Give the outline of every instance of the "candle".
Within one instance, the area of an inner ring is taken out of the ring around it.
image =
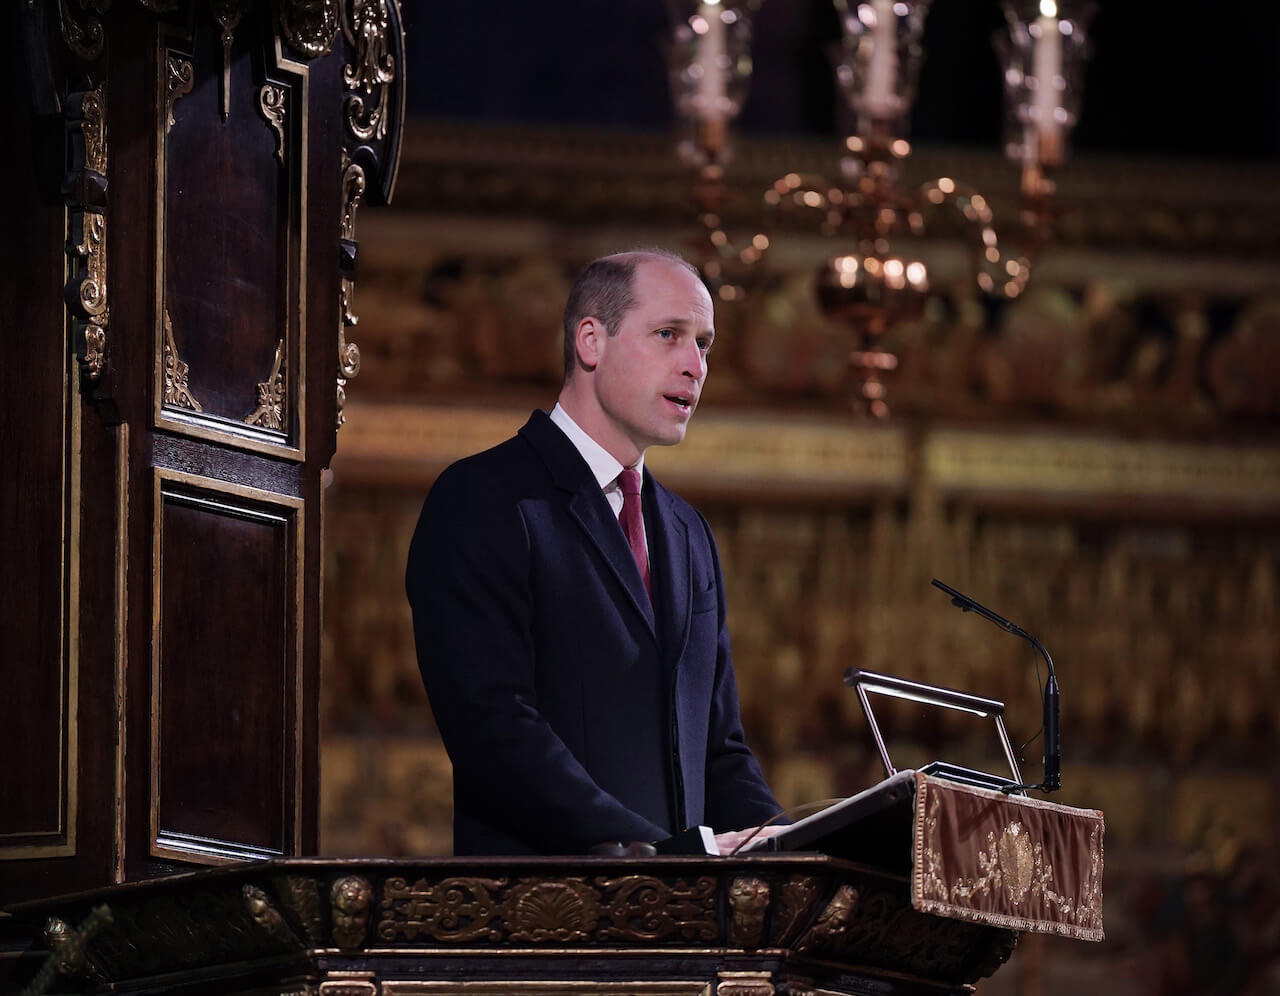
[[[899,106],[896,87],[897,59],[896,43],[897,30],[896,17],[893,11],[893,0],[872,0],[875,14],[871,54],[864,104],[871,116],[877,119],[891,118],[897,113]]]
[[[1035,124],[1041,139],[1041,148],[1056,148],[1060,127],[1055,115],[1059,107],[1059,90],[1056,82],[1061,72],[1061,38],[1057,17],[1043,12],[1035,21],[1038,30],[1033,53],[1033,71],[1037,84],[1033,104]]]
[[[726,116],[726,69],[722,64],[725,53],[725,25],[721,18],[721,7],[719,2],[711,3],[704,2],[699,5],[699,15],[706,24],[706,31],[700,35],[697,57],[697,63],[701,69],[698,89],[699,103],[702,107],[704,120],[720,120]]]

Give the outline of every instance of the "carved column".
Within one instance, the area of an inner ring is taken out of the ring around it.
[[[315,850],[321,582],[321,475],[334,453],[344,387],[360,365],[353,340],[357,206],[386,203],[393,189],[403,112],[404,52],[398,0],[36,0],[4,6],[0,29],[25,83],[3,172],[15,222],[3,248],[4,296],[11,309],[0,386],[4,471],[18,483],[0,497],[0,535],[13,538],[0,593],[0,709],[9,738],[0,793],[8,801],[0,814],[0,897],[5,901],[142,877],[180,867]]]

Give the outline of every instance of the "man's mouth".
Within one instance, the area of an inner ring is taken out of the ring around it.
[[[689,396],[676,394],[663,395],[667,400],[681,408],[687,410],[692,410],[694,403],[693,399]]]

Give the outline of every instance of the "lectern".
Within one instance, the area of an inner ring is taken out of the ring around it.
[[[961,993],[1002,966],[1023,931],[1042,931],[1085,940],[1101,940],[1102,815],[939,781],[917,772],[904,772],[877,789],[883,805],[862,811],[827,839],[843,856],[818,853],[732,857],[440,859],[431,861],[282,859],[194,873],[14,908],[13,913],[41,943],[30,951],[22,975],[67,993],[109,986],[116,993],[293,993],[326,996],[517,996],[743,996]]]

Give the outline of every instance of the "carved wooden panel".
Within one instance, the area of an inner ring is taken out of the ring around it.
[[[11,327],[25,330],[0,368],[0,394],[14,405],[14,416],[0,418],[0,454],[4,454],[6,482],[0,486],[0,533],[4,538],[4,567],[0,574],[0,601],[27,606],[23,614],[0,613],[0,657],[6,695],[0,698],[0,718],[8,745],[17,749],[0,768],[0,860],[73,854],[78,754],[75,725],[69,722],[78,698],[78,650],[74,636],[80,535],[76,515],[81,496],[78,466],[73,457],[79,434],[79,406],[74,393],[74,363],[67,358],[58,308],[42,314],[35,296],[12,299]],[[61,293],[61,248],[66,236],[61,207],[15,219],[15,231],[0,242],[0,269],[22,275],[50,301]]]
[[[296,735],[301,723],[299,605],[302,572],[303,500],[172,471],[159,470],[156,477],[155,616],[152,724],[153,758],[152,845],[154,855],[201,861],[288,853],[299,848],[300,745]]]
[[[305,455],[305,312],[302,283],[307,257],[304,184],[307,168],[308,67],[272,52],[269,7],[252,8],[227,31],[196,30],[187,41],[162,34],[158,55],[158,115],[157,306],[155,343],[156,419],[160,426],[254,450]]]
[[[16,749],[0,767],[0,903],[173,871],[187,864],[315,849],[321,582],[321,476],[334,451],[342,388],[359,367],[353,342],[357,206],[386,201],[394,181],[403,108],[403,39],[396,0],[216,0],[206,3],[34,0],[0,6],[0,48],[19,79],[0,176],[11,202],[0,267],[9,333],[0,374],[0,531],[6,550],[0,581],[0,723]]]

